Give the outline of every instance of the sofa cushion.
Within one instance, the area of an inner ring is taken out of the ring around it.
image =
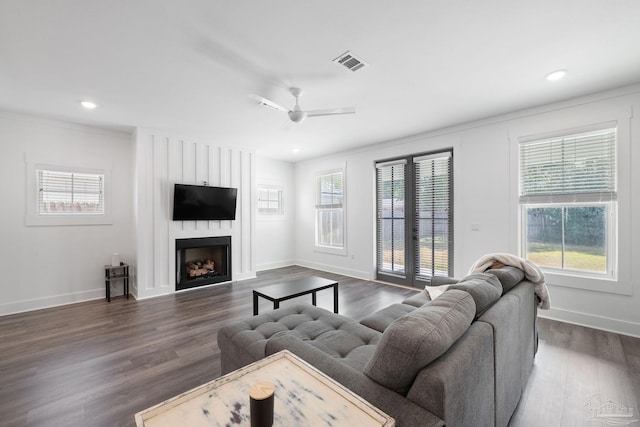
[[[503,289],[503,293],[505,293],[512,289],[516,284],[523,280],[524,276],[524,272],[520,269],[512,266],[506,266],[496,269],[489,269],[484,272],[495,275],[499,280],[501,284]]]
[[[380,332],[375,331],[351,320],[335,326],[326,324],[322,325],[327,329],[319,334],[312,333],[310,334],[305,333],[305,326],[312,326],[310,325],[301,325],[294,330],[292,334],[334,358],[341,359],[345,359],[345,364],[350,359],[360,360],[365,362],[369,360],[371,353],[363,352],[363,347],[369,346],[373,349],[381,337]]]
[[[414,305],[404,304],[394,304],[380,310],[371,315],[366,317],[360,321],[361,324],[377,331],[382,332],[394,321],[399,318],[416,309]],[[425,303],[427,302],[425,298]]]
[[[449,286],[447,290],[462,290],[468,292],[473,298],[476,305],[476,318],[478,317],[492,305],[501,297],[503,291],[499,280],[493,274],[479,273],[474,273],[462,279],[457,283]]]
[[[223,374],[266,356],[265,347],[270,338],[284,334],[290,334],[320,349],[334,358],[345,359],[345,363],[362,368],[370,358],[372,352],[359,347],[370,346],[373,350],[382,334],[366,327],[351,319],[320,308],[306,304],[297,304],[268,312],[221,328],[218,333],[218,345],[223,355],[221,361]]]
[[[410,305],[415,307],[419,307],[430,301],[430,300],[429,296],[425,293],[423,292],[419,292],[414,295],[402,301],[402,304],[405,304]]]
[[[475,304],[470,294],[460,290],[450,290],[438,298],[394,321],[384,332],[371,359],[363,370],[366,375],[380,384],[405,395],[419,371],[428,364],[442,355],[467,330],[475,315]]]
[[[429,281],[429,284],[426,286],[436,286],[449,285],[457,283],[460,280],[452,277],[442,276],[432,276]]]
[[[289,321],[291,316],[282,317],[277,323],[287,322],[287,328],[276,332],[268,337],[267,343],[283,335],[292,335],[299,339],[306,344],[317,349],[335,359],[358,370],[362,371],[372,355],[376,345],[381,337],[381,333],[358,323],[351,319],[317,307],[300,304],[296,306],[303,316],[295,318],[293,322]],[[269,328],[274,331],[278,328]],[[260,332],[257,328],[254,332]]]

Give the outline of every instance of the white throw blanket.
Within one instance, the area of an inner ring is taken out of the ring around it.
[[[469,274],[473,273],[484,272],[492,266],[496,262],[515,267],[523,271],[526,279],[533,283],[535,292],[539,300],[538,307],[542,309],[550,309],[550,299],[547,287],[545,282],[544,275],[537,265],[530,261],[510,254],[502,253],[494,253],[485,255],[478,259],[470,268]]]

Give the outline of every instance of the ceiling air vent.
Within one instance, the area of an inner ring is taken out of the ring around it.
[[[354,72],[361,69],[367,65],[364,61],[358,58],[352,53],[349,50],[332,61],[341,65]]]

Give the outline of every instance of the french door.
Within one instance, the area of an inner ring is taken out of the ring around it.
[[[376,163],[377,241],[377,275],[378,279],[422,288],[434,276],[451,276],[453,269],[453,197],[452,150],[415,155]]]

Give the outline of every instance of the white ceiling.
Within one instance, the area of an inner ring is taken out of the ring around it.
[[[327,0],[319,1],[279,0],[1,0],[0,5],[0,108],[70,121],[123,129],[141,126],[227,145],[239,145],[255,150],[261,155],[294,161],[405,136],[603,90],[640,82],[640,0],[489,0],[446,1]],[[253,92],[290,107],[294,101],[286,88],[293,86],[304,88],[301,106],[305,109],[355,106],[356,115],[309,118],[299,125],[289,121],[285,113],[261,107],[247,95]],[[349,49],[370,65],[355,73],[335,65],[331,60]],[[556,69],[568,69],[567,77],[559,82],[548,83],[543,76]],[[100,106],[91,112],[83,109],[78,103],[87,98]]]

